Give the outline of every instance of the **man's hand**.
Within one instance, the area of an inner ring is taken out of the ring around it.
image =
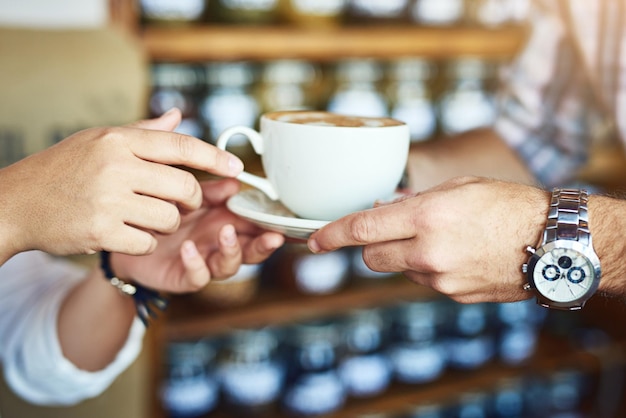
[[[364,261],[373,271],[402,272],[414,282],[430,287],[462,303],[515,301],[530,298],[530,294],[522,290],[524,280],[520,267],[528,258],[524,251],[526,246],[538,244],[546,221],[550,194],[533,187],[472,177],[463,177],[451,180],[431,189],[364,211],[349,215],[327,225],[312,235],[308,244],[313,252],[331,251],[342,247],[362,245]]]

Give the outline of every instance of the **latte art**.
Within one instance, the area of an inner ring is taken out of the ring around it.
[[[265,117],[276,121],[290,123],[317,126],[342,127],[382,127],[403,125],[404,123],[394,119],[383,117],[378,118],[374,117],[366,117],[343,115],[320,111],[304,111],[296,112],[291,111],[287,112],[274,112],[266,114]]]

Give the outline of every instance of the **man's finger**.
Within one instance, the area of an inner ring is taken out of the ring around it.
[[[379,272],[388,272],[397,273],[409,270],[414,270],[417,266],[410,264],[414,261],[420,262],[419,256],[413,247],[416,241],[410,240],[404,240],[400,241],[387,241],[369,245],[363,248],[362,256],[365,263],[371,270]]]
[[[357,246],[394,240],[406,239],[412,237],[413,233],[412,228],[408,227],[411,217],[412,209],[407,205],[407,201],[400,202],[354,213],[334,221],[312,234],[308,242],[309,249],[315,253],[331,251],[348,246]]]

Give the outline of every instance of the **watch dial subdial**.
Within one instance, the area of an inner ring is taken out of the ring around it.
[[[575,284],[581,283],[585,279],[586,275],[585,271],[580,267],[572,267],[567,273],[567,279],[571,282]]]
[[[568,256],[565,255],[558,258],[558,264],[561,268],[566,269],[570,268],[572,266],[573,262],[572,258]]]
[[[543,268],[542,273],[543,278],[549,281],[554,281],[558,279],[559,279],[560,275],[561,275],[559,267],[553,264],[548,264],[550,265],[547,265]]]

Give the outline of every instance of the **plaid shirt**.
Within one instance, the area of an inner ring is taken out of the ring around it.
[[[499,96],[500,114],[495,124],[495,130],[527,163],[538,179],[546,186],[554,186],[570,181],[588,158],[590,144],[597,135],[598,127],[611,123],[623,141],[626,137],[626,42],[622,41],[626,33],[626,0],[535,0],[530,18],[531,29],[527,44],[512,64],[503,71],[503,87]]]

